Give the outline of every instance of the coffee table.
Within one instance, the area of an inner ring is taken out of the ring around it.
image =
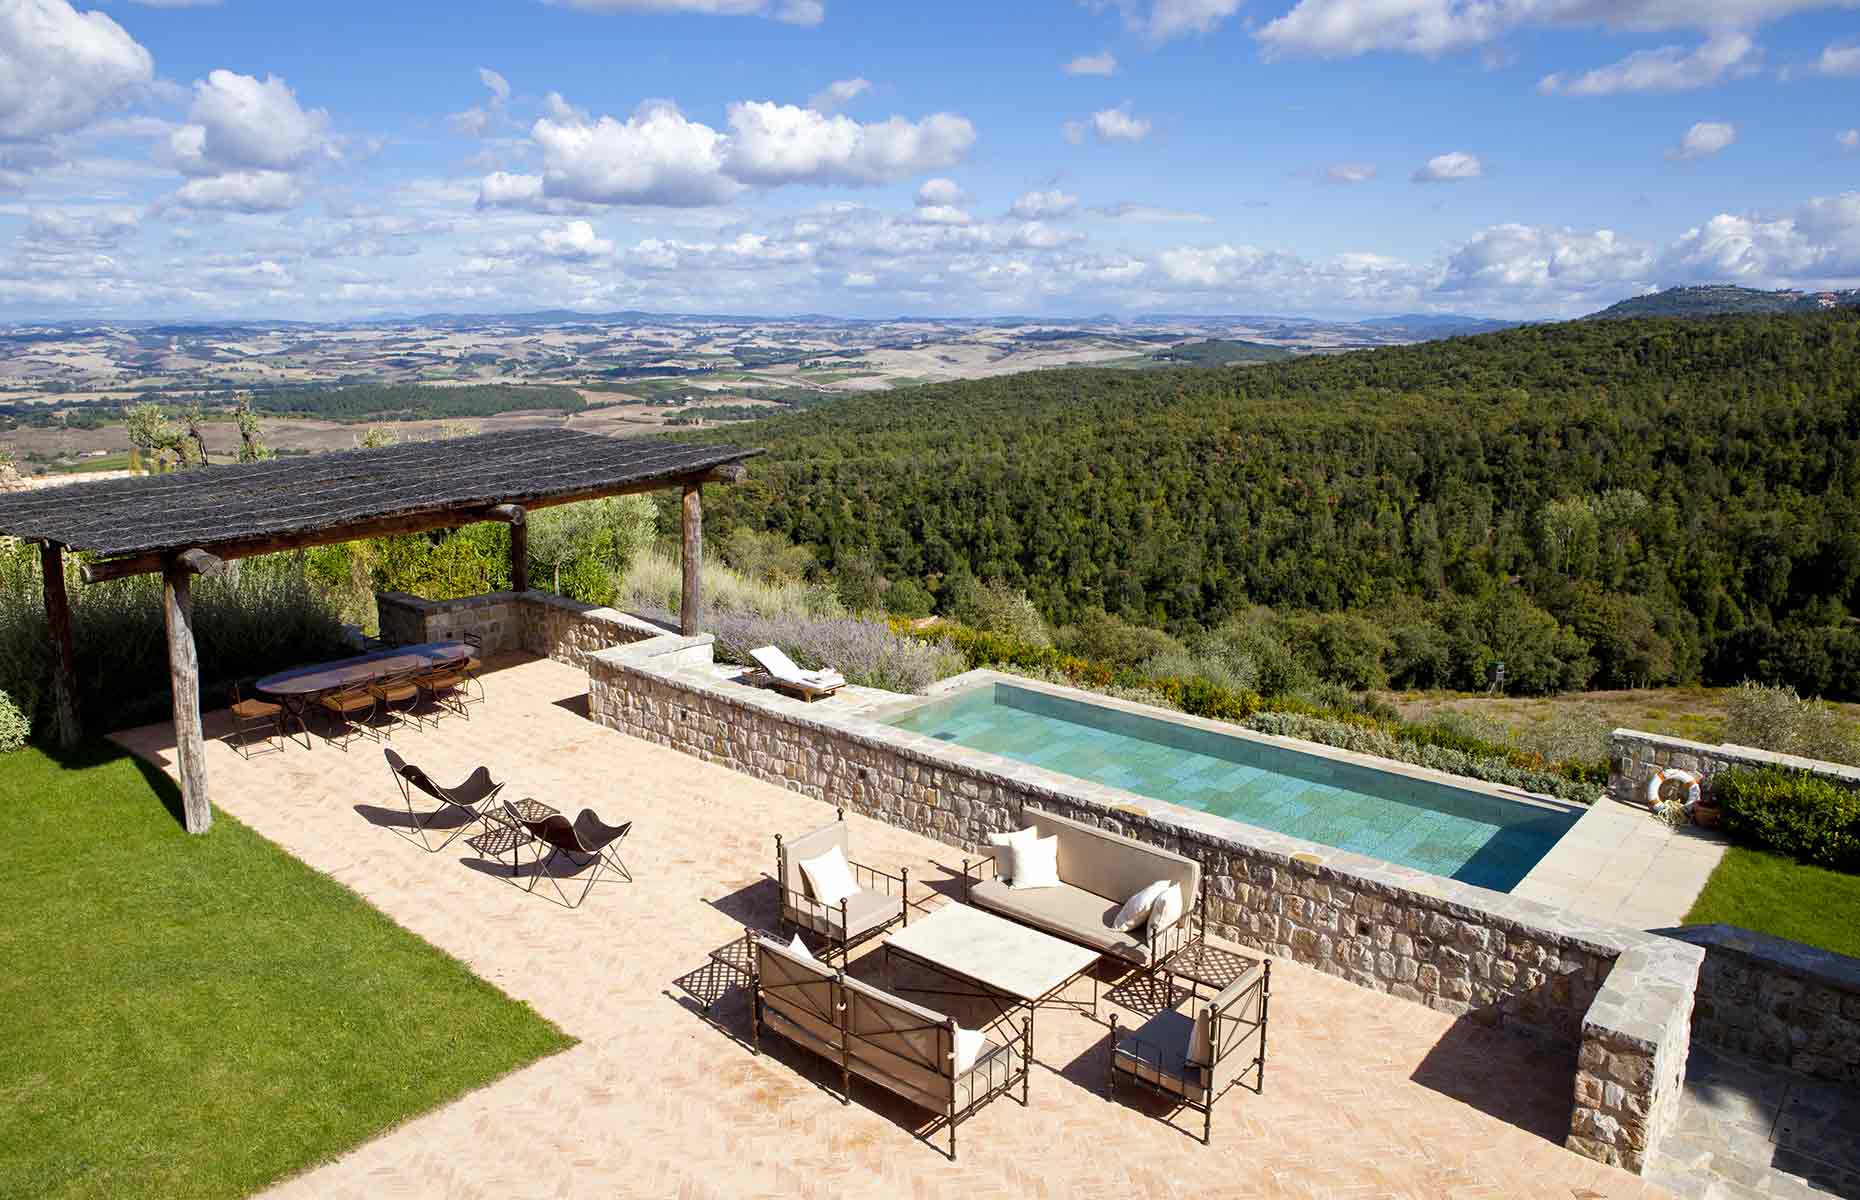
[[[962,986],[950,989],[910,988],[928,994],[988,1000],[999,1013],[996,1024],[1021,1008],[1027,1012],[1027,1056],[1032,1057],[1031,1019],[1037,1007],[1057,1002],[1061,994],[1099,961],[1100,953],[967,905],[951,903],[911,923],[884,941],[886,979],[889,985],[893,956],[915,963]],[[1095,1018],[1097,1003],[1097,978],[1093,976],[1092,1012]]]

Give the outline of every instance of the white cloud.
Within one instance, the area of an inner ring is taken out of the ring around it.
[[[537,236],[537,243],[543,255],[560,260],[584,261],[606,257],[613,252],[615,243],[598,235],[589,221],[574,220],[559,228],[542,230]]]
[[[1829,44],[1811,69],[1814,73],[1830,76],[1845,76],[1860,75],[1860,42]]]
[[[1067,140],[1075,145],[1081,143],[1089,132],[1101,142],[1140,142],[1149,135],[1153,126],[1148,119],[1132,117],[1128,104],[1095,112],[1088,120],[1067,122],[1061,129]]]
[[[171,196],[172,203],[186,209],[250,212],[275,212],[293,208],[302,202],[303,192],[296,176],[282,171],[241,169],[192,179]]]
[[[809,98],[807,107],[822,113],[834,113],[871,88],[871,82],[861,76],[848,79],[835,81]]]
[[[1108,77],[1115,74],[1118,68],[1118,61],[1113,53],[1107,50],[1094,55],[1082,55],[1074,58],[1062,66],[1063,73],[1072,76]]]
[[[1060,219],[1072,215],[1080,202],[1077,196],[1055,189],[1044,191],[1029,191],[1018,197],[1009,210],[1012,216],[1024,220]]]
[[[1836,142],[1847,151],[1860,151],[1860,128],[1851,128],[1836,135]]]
[[[530,134],[543,153],[544,167],[540,187],[532,188],[525,176],[487,177],[480,197],[485,204],[532,202],[546,197],[600,204],[703,205],[725,203],[741,190],[739,184],[722,173],[724,136],[705,124],[687,119],[670,103],[648,103],[623,122],[607,116],[592,121],[572,111],[556,96],[556,116],[537,119]]]
[[[1204,224],[1213,222],[1213,217],[1192,211],[1176,210],[1140,202],[1124,201],[1090,210],[1092,214],[1110,220],[1141,224],[1194,223]]]
[[[661,14],[682,13],[716,16],[762,16],[797,25],[817,25],[824,19],[825,7],[821,0],[784,0],[776,5],[763,0],[547,0],[551,3],[592,12]]]
[[[1668,158],[1677,161],[1686,161],[1717,154],[1735,143],[1737,136],[1736,126],[1725,122],[1699,122],[1692,125],[1681,140],[1680,144],[1666,153]]]
[[[481,181],[478,199],[479,207],[534,207],[543,203],[544,182],[542,176],[499,171],[488,175]]]
[[[1358,163],[1340,163],[1329,166],[1323,174],[1324,181],[1333,184],[1351,185],[1367,182],[1375,178],[1379,170],[1374,164]]]
[[[500,122],[511,92],[509,83],[501,74],[489,68],[480,67],[478,71],[479,80],[491,94],[486,103],[449,115],[448,122],[455,131],[468,137],[483,137],[492,127]]]
[[[118,206],[98,206],[42,207],[29,210],[25,239],[38,244],[99,250],[116,246],[135,234],[141,226],[140,217],[136,209]]]
[[[732,104],[729,113],[730,134],[724,164],[730,176],[744,183],[769,186],[792,183],[833,184],[857,187],[886,183],[955,164],[964,157],[976,138],[970,121],[951,113],[938,113],[915,122],[899,117],[869,124],[766,100]]]
[[[1241,0],[1146,0],[1114,0],[1123,13],[1126,26],[1158,42],[1193,33],[1207,33],[1238,11]]]
[[[1418,183],[1436,183],[1455,182],[1479,178],[1484,174],[1482,159],[1468,152],[1456,151],[1435,156],[1412,173],[1411,180]]]
[[[954,180],[944,177],[935,177],[925,181],[916,192],[915,202],[919,207],[938,206],[954,206],[966,203],[968,198],[965,192]]]
[[[1450,254],[1437,290],[1448,293],[1466,293],[1523,303],[1542,296],[1574,297],[1617,293],[1647,279],[1654,258],[1645,248],[1628,241],[1609,230],[1583,231],[1505,224],[1482,231]]]
[[[1617,62],[1566,80],[1560,75],[1548,75],[1539,83],[1539,90],[1547,95],[1560,91],[1570,95],[1594,96],[1625,92],[1689,90],[1709,86],[1732,74],[1747,73],[1757,52],[1753,40],[1741,31],[1718,34],[1691,51],[1676,45],[1636,52]]]
[[[8,0],[0,6],[0,139],[33,140],[78,130],[154,77],[153,59],[149,52],[103,12],[78,13],[66,0]]]
[[[225,170],[293,171],[312,165],[317,159],[336,155],[327,133],[328,115],[324,110],[304,110],[284,80],[270,75],[263,81],[220,68],[195,84],[189,123],[172,133],[169,146],[176,165],[187,174],[208,174]]]
[[[925,205],[921,204],[916,207],[914,215],[917,221],[930,224],[962,226],[972,223],[973,217],[965,210],[957,206],[945,205]]]
[[[1682,29],[1709,31],[1749,27],[1797,12],[1855,6],[1852,0],[1469,0],[1299,0],[1290,11],[1263,26],[1256,35],[1271,53],[1351,56],[1377,51],[1397,51],[1429,55],[1485,44],[1515,30],[1530,28],[1596,28],[1642,32]]]

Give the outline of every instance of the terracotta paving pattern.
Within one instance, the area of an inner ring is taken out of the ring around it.
[[[859,1081],[846,1108],[829,1089],[838,1074],[788,1046],[757,1058],[747,1049],[747,1000],[734,986],[705,1017],[708,952],[775,916],[772,834],[805,831],[832,818],[829,806],[590,724],[585,715],[586,675],[561,663],[517,658],[487,675],[487,702],[424,731],[396,731],[392,744],[444,784],[487,762],[513,796],[636,822],[623,854],[638,882],[600,883],[578,911],[521,890],[459,841],[431,854],[395,831],[405,814],[376,744],[298,746],[245,760],[222,742],[208,745],[214,802],[578,1037],[580,1044],[424,1116],[274,1190],[283,1197],[961,1197],[1627,1197],[1668,1194],[1637,1178],[1564,1151],[1573,1063],[1534,1046],[1288,963],[1276,963],[1264,1094],[1236,1089],[1216,1107],[1213,1146],[1201,1146],[1197,1113],[1166,1122],[1160,1102],[1103,1098],[1106,1026],[1069,1009],[1040,1010],[1030,1106],[999,1098],[960,1128],[956,1163],[922,1137],[930,1117]],[[947,888],[961,852],[870,820],[850,816],[856,858]],[[126,744],[172,769],[171,733],[164,725],[124,735]],[[1141,989],[1123,989],[1099,1007],[1140,1024]]]

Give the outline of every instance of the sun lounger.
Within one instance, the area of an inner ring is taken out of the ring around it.
[[[751,655],[772,679],[774,686],[781,690],[792,692],[811,702],[817,697],[830,695],[846,685],[846,681],[836,670],[804,671],[777,647],[771,645],[752,650]]]

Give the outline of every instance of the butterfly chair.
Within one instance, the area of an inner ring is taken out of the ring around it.
[[[492,781],[487,767],[479,766],[462,783],[450,788],[439,787],[420,767],[409,764],[391,747],[384,747],[384,755],[401,793],[412,823],[412,833],[428,851],[439,851],[477,824],[494,820],[501,824],[504,816],[497,798],[505,784]],[[435,845],[430,834],[434,820],[449,813],[460,821]],[[424,813],[415,808],[413,794],[415,790],[441,802],[439,807]]]
[[[591,809],[583,809],[572,822],[559,812],[537,818],[526,815],[516,808],[506,804],[509,815],[537,843],[549,847],[547,854],[537,851],[538,874],[549,879],[566,907],[577,908],[603,873],[615,874],[632,883],[632,876],[615,849],[630,833],[632,821],[615,826],[606,825]],[[557,853],[567,857],[579,871],[592,865],[581,893],[575,900],[570,901],[557,876],[546,868]]]

